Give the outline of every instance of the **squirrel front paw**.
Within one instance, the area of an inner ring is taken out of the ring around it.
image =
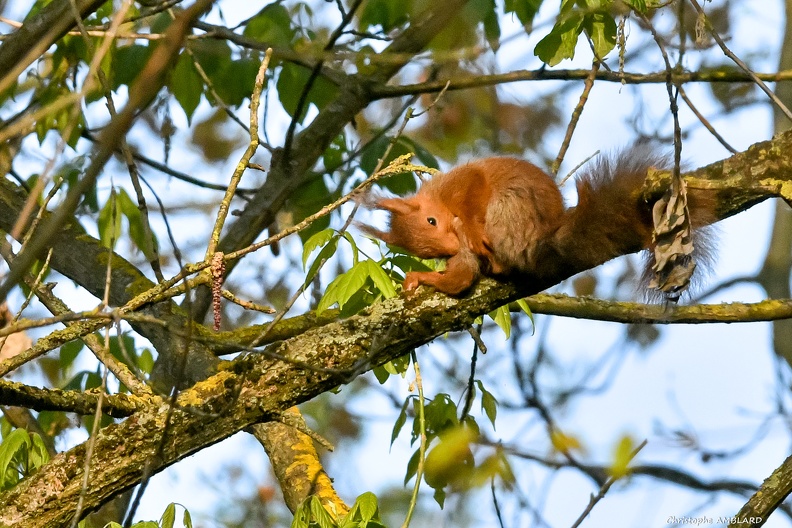
[[[443,274],[436,272],[421,272],[413,271],[406,274],[403,286],[404,291],[411,292],[415,290],[420,285],[425,285],[437,288],[437,283],[442,279]]]
[[[403,284],[403,290],[409,292],[414,291],[423,282],[422,277],[423,273],[419,272],[408,272],[405,277]]]

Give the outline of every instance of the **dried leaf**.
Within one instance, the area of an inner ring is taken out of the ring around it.
[[[655,275],[650,282],[649,286],[664,292],[669,300],[676,300],[688,286],[696,266],[693,256],[694,247],[692,241],[685,182],[680,179],[675,181],[663,197],[656,202],[653,207],[654,237],[654,262],[653,269]]]

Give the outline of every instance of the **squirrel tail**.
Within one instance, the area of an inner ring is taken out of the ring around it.
[[[671,170],[674,162],[646,144],[638,144],[617,154],[600,156],[577,177],[578,204],[565,212],[564,218],[544,249],[555,263],[565,268],[555,271],[570,275],[603,263],[618,256],[654,247],[652,210],[653,204],[646,201],[643,194],[644,182],[650,169]],[[713,260],[714,250],[712,230],[703,227],[711,222],[710,208],[705,199],[694,192],[688,192],[688,207],[692,229],[691,236],[694,250],[685,265],[698,264],[699,268],[707,269]],[[661,292],[653,291],[650,285],[654,277],[655,255],[648,250],[642,282],[648,298],[660,297]],[[678,298],[678,293],[670,293],[665,296],[670,299]]]

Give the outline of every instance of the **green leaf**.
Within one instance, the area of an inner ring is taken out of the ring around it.
[[[316,248],[324,246],[330,242],[336,234],[336,230],[328,228],[318,232],[313,235],[304,243],[302,257],[303,268],[305,271],[308,257]]]
[[[372,260],[366,260],[363,263],[369,276],[370,276],[374,284],[386,299],[396,296],[396,290],[392,280],[379,264]]]
[[[112,355],[119,360],[128,365],[132,362],[136,363],[134,359],[135,351],[135,342],[134,337],[128,334],[123,334],[119,343],[119,336],[111,336],[109,343],[109,349]]]
[[[477,434],[475,430],[464,426],[460,426],[445,431],[441,437],[440,442],[431,449],[426,456],[424,478],[427,484],[436,489],[444,488],[448,484],[453,484],[457,487],[468,487],[469,477],[474,466],[474,461],[470,445],[475,441]]]
[[[98,219],[98,227],[100,236],[100,240],[105,247],[112,249],[121,236],[121,214],[115,206],[117,202],[115,190],[113,190],[108,200],[100,211]]]
[[[485,388],[483,384],[480,380],[476,380],[477,385],[482,394],[481,405],[482,409],[495,429],[495,422],[497,414],[497,407],[498,403],[496,398],[488,391]]]
[[[227,105],[237,107],[250,97],[253,91],[256,77],[259,67],[261,61],[257,58],[245,57],[227,61],[222,69],[215,75],[210,77],[213,83],[215,90]]]
[[[488,315],[493,319],[493,320],[504,332],[506,339],[510,338],[511,324],[511,313],[507,304],[496,309]]]
[[[183,526],[186,528],[193,528],[193,525],[190,513],[187,509],[184,510],[183,521]]]
[[[188,53],[182,52],[179,57],[170,80],[169,87],[171,92],[184,111],[189,124],[195,111],[200,101],[204,86],[203,81],[197,72],[191,58]]]
[[[345,156],[348,152],[348,148],[346,144],[346,138],[345,134],[341,133],[333,139],[331,143],[323,153],[323,163],[324,167],[327,171],[331,172],[342,165]]]
[[[336,528],[336,524],[333,519],[323,506],[319,498],[313,495],[310,499],[310,508],[313,519],[319,526],[321,528]]]
[[[633,452],[636,446],[635,442],[631,436],[627,435],[623,435],[619,440],[614,449],[613,461],[608,469],[608,473],[615,479],[624,478],[629,472],[629,464],[633,457]]]
[[[345,305],[349,302],[350,306],[346,308],[348,312],[355,313],[371,302],[373,297],[370,289],[363,290],[366,285],[372,283],[379,293],[388,298],[396,296],[396,290],[391,279],[378,263],[372,260],[365,260],[355,264],[346,272],[335,278],[328,286],[316,309],[317,315],[337,303],[340,309],[344,311]],[[317,261],[322,256],[320,251]]]
[[[243,31],[243,35],[270,45],[289,46],[295,34],[291,24],[291,17],[287,9],[279,2],[268,5],[259,11],[256,15],[249,19]]]
[[[603,58],[615,47],[616,41],[617,26],[613,17],[609,13],[599,12],[586,17],[586,21],[585,25],[593,43],[595,52],[598,57]]]
[[[96,372],[82,371],[77,374],[68,382],[64,385],[63,389],[68,390],[74,390],[83,391],[99,387],[101,384],[101,377]]]
[[[118,201],[122,214],[127,218],[130,238],[136,246],[144,255],[149,261],[154,260],[156,257],[155,249],[158,243],[152,232],[150,236],[146,236],[146,231],[143,216],[138,206],[130,197],[125,190],[121,189],[118,195]]]
[[[323,247],[317,255],[305,277],[305,283],[306,287],[314,278],[323,262],[332,257],[336,253],[338,242],[338,238],[332,238],[330,243]]]
[[[356,503],[359,507],[361,521],[366,522],[374,520],[377,515],[378,509],[377,497],[372,492],[366,492],[357,497]]]
[[[338,303],[339,308],[343,308],[344,304],[357,292],[362,288],[369,278],[366,261],[363,261],[346,272],[335,278],[328,286],[316,309],[317,316],[334,304]]]
[[[290,116],[294,117],[300,100],[310,77],[310,71],[305,67],[291,63],[284,63],[278,76],[277,84],[278,96],[283,107]],[[295,118],[301,124],[309,108],[310,104],[314,104],[320,110],[335,98],[338,92],[338,87],[323,77],[316,77],[312,82],[299,116]]]
[[[380,26],[385,33],[389,32],[407,22],[410,14],[413,10],[412,6],[413,0],[392,1],[394,0],[370,0],[364,4],[360,17],[360,27],[363,29]]]
[[[450,398],[448,394],[440,393],[425,406],[424,413],[426,425],[427,437],[431,439],[445,430],[458,425],[459,421],[457,415],[457,406]],[[413,442],[418,439],[420,434],[418,421],[415,420],[413,426]],[[415,415],[418,415],[417,410]]]
[[[372,370],[376,378],[381,385],[385,383],[389,379],[390,375],[388,371],[382,366],[377,366]]]
[[[501,32],[498,18],[499,14],[497,9],[493,0],[487,0],[487,10],[483,20],[484,33],[487,40],[494,51],[495,51],[499,48]]]
[[[575,10],[565,14],[559,15],[559,20],[548,35],[538,42],[533,53],[549,66],[555,66],[563,60],[573,58],[579,35],[583,29],[583,16],[581,12]]]
[[[138,366],[144,373],[150,374],[153,368],[154,363],[153,354],[147,347],[139,354],[138,359]]]
[[[383,167],[398,157],[410,153],[416,153],[423,164],[437,169],[437,160],[424,148],[404,136],[400,136],[393,145],[388,155],[383,162]],[[360,164],[361,169],[367,174],[373,174],[380,160],[384,155],[392,140],[389,136],[381,136],[368,144],[361,153]],[[414,192],[417,188],[415,175],[411,172],[407,172],[390,176],[379,181],[378,184],[396,194],[402,195]]]
[[[395,254],[387,259],[394,267],[405,273],[411,271],[431,271],[435,268],[430,267],[427,263],[431,263],[434,261],[425,261],[414,256],[399,254]]]
[[[532,322],[533,322],[533,315],[529,305],[528,305],[527,301],[523,298],[516,301],[516,304],[522,309],[524,313],[530,317]]]
[[[310,506],[309,501],[315,497],[311,496],[302,502],[295,512],[293,520],[290,528],[309,528],[309,524],[311,519]]]
[[[391,448],[404,425],[406,423],[407,415],[407,408],[413,396],[408,396],[405,400],[403,404],[400,412],[394,424],[392,431],[390,446]]]
[[[543,0],[505,0],[505,13],[514,13],[522,24],[524,26],[530,30],[534,19],[540,8]]]
[[[0,446],[0,490],[8,489],[17,483],[19,478],[19,474],[14,464],[14,460],[21,454],[26,452],[30,447],[31,441],[27,431],[23,429],[15,429],[8,435],[4,439]]]
[[[198,39],[190,42],[190,49],[193,53],[194,58],[200,65],[209,78],[213,79],[233,61],[231,49],[227,41],[218,39]]]
[[[383,365],[387,371],[391,374],[404,376],[409,367],[411,358],[409,352],[388,362]]]
[[[161,528],[173,528],[175,522],[175,518],[176,512],[174,503],[170,503],[166,508],[160,520],[160,524]]]
[[[433,497],[436,502],[441,509],[444,507],[444,503],[446,496],[446,495],[445,491],[441,488],[436,488]]]
[[[50,459],[49,453],[46,445],[41,437],[38,433],[32,432],[29,435],[32,442],[28,454],[28,460],[33,469],[38,469],[48,462]]]
[[[425,166],[439,170],[440,167],[437,158],[421,144],[406,136],[400,136],[399,143],[403,143],[408,149],[405,153],[413,152],[416,156],[418,161]]]
[[[342,236],[348,241],[351,247],[352,251],[353,264],[357,264],[359,260],[359,253],[360,253],[354,238],[349,231],[345,231]]]
[[[644,14],[647,12],[647,5],[645,0],[624,0],[626,4],[639,13]]]
[[[417,471],[418,464],[420,459],[420,450],[416,449],[408,462],[405,475],[404,482],[404,486],[416,475]]]
[[[71,366],[79,353],[84,347],[84,342],[80,339],[74,339],[60,347],[59,360],[60,367],[64,370]]]

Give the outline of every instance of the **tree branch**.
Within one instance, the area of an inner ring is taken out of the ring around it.
[[[21,383],[0,379],[0,405],[6,405],[23,407],[39,411],[59,411],[72,412],[83,415],[90,415],[95,413],[100,396],[98,393],[55,389],[43,389],[30,386]],[[143,400],[134,396],[123,394],[106,395],[102,396],[102,412],[115,418],[129,416],[147,407],[150,400]]]

